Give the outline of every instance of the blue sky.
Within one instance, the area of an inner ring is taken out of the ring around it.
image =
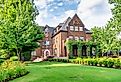
[[[111,8],[111,5],[108,4],[108,0],[35,0],[35,3],[38,9],[40,14],[37,16],[36,21],[39,25],[43,26],[47,24],[50,26],[56,27],[58,24],[64,22],[65,19],[66,21],[66,18],[70,16],[70,17],[74,17],[73,16],[76,12],[85,25],[85,27],[89,29],[95,26],[104,26],[107,22],[112,16],[110,8]]]

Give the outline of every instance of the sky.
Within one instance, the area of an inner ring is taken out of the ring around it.
[[[50,25],[48,26],[56,27],[59,23],[63,23],[68,17],[73,17],[76,12],[77,14],[80,18],[84,24],[86,28],[90,29],[95,26],[99,26],[100,27],[105,25],[112,16],[111,10],[111,6],[112,5],[108,4],[108,0],[35,0],[35,4],[39,12],[39,14],[36,18],[36,23],[37,23],[41,26]]]

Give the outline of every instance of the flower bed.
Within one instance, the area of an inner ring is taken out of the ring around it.
[[[7,60],[1,64],[0,67],[0,82],[8,82],[8,81],[22,76],[28,73],[28,72],[25,68],[25,64],[18,61],[13,61]]]

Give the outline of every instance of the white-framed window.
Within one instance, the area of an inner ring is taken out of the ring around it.
[[[74,31],[74,27],[72,26],[70,26],[70,30],[73,31]]]
[[[75,36],[75,40],[79,40],[79,37]]]
[[[50,41],[45,41],[44,40],[43,45],[49,46],[47,45],[50,45]]]
[[[79,30],[82,31],[83,31],[83,27],[79,27]]]
[[[73,36],[69,36],[69,39],[73,39]]]
[[[36,51],[32,51],[31,54],[32,56],[36,56]]]
[[[75,26],[75,31],[78,31],[78,26]]]
[[[82,37],[81,35],[80,40],[82,40],[83,42],[84,38],[83,35]]]

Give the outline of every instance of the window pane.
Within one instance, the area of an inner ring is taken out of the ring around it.
[[[83,31],[83,27],[79,27],[80,31]]]
[[[75,31],[78,31],[78,26],[75,26]]]
[[[74,28],[73,26],[72,26],[70,26],[70,30],[72,30],[73,32]]]

